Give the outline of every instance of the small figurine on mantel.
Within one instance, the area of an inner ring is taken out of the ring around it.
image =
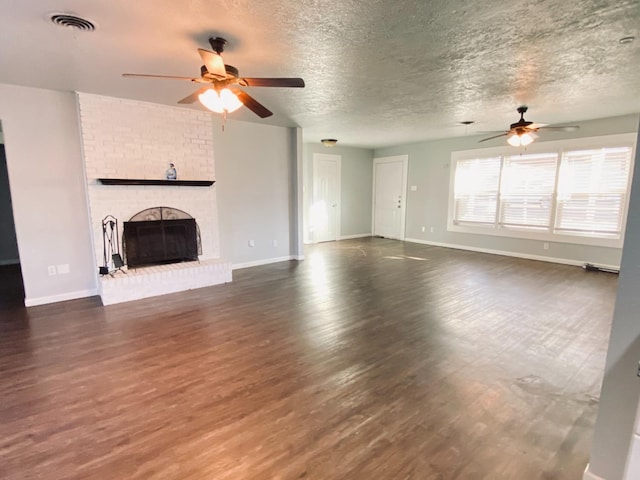
[[[172,163],[171,162],[169,167],[166,171],[166,179],[169,180],[176,180],[177,178],[177,171],[174,164]]]

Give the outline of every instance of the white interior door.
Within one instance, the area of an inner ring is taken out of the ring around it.
[[[312,203],[310,207],[310,231],[313,242],[319,242],[334,241],[338,239],[339,235],[340,209],[340,185],[341,155],[313,154],[313,190]]]
[[[408,155],[378,158],[374,159],[374,176],[373,235],[403,240],[405,228],[407,170]]]

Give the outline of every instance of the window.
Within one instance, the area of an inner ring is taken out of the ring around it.
[[[533,154],[533,155],[504,156],[500,189],[500,216],[499,225],[503,227],[513,227],[548,230],[551,217],[551,212],[557,165],[557,154]]]
[[[615,136],[557,142],[540,143],[528,148],[526,153],[513,155],[513,148],[500,147],[470,152],[454,152],[452,159],[453,170],[449,214],[449,229],[455,231],[610,246],[621,246],[633,157],[633,135],[616,135]],[[601,143],[596,149],[592,146]]]
[[[564,152],[559,175],[557,215],[555,229],[560,232],[592,235],[593,236],[612,236],[618,239],[622,229],[623,209],[626,202],[628,180],[631,163],[631,147],[609,148]]]
[[[458,162],[455,174],[455,222],[463,222],[485,224],[491,224],[495,223],[499,185],[501,161],[500,157],[466,160]]]

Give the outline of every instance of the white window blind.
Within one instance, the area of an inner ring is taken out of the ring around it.
[[[504,157],[500,189],[500,208],[499,225],[505,227],[512,227],[550,230],[553,194],[555,187],[558,154],[554,153],[539,154],[517,155]]]
[[[590,235],[619,238],[622,230],[622,225],[631,161],[632,147],[627,147],[569,151],[563,153],[559,174],[555,231],[559,233]]]
[[[501,157],[463,160],[458,161],[456,166],[454,186],[454,205],[453,222],[457,224],[461,223],[494,224],[496,219],[501,163]]]

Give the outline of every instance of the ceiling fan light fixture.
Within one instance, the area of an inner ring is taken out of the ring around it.
[[[233,112],[240,108],[243,104],[231,90],[224,88],[219,93],[214,89],[209,89],[199,95],[198,98],[202,105],[206,108],[216,113]]]
[[[533,135],[529,133],[525,133],[520,136],[520,142],[521,146],[527,146],[532,143],[535,139]]]
[[[326,139],[322,139],[321,142],[325,147],[333,147],[337,144],[338,140],[336,139],[332,139],[328,138]]]
[[[220,91],[220,97],[225,108],[229,112],[235,111],[240,108],[243,104],[239,99],[231,90],[225,88]]]
[[[507,141],[508,144],[514,147],[525,147],[529,145],[534,142],[537,137],[533,132],[525,132],[523,133],[514,133],[508,136]]]
[[[521,143],[520,136],[514,133],[508,136],[507,141],[508,144],[514,147],[520,147]]]

